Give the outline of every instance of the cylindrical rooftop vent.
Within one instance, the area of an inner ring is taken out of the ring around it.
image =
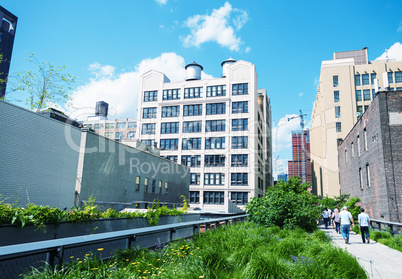
[[[95,114],[96,116],[107,117],[108,113],[108,103],[107,103],[103,101],[99,101],[97,102],[96,103]]]
[[[186,71],[187,69],[187,74],[186,81],[193,80],[200,80],[201,78],[201,72],[203,69],[203,67],[195,62],[194,62],[185,66]]]
[[[222,77],[226,77],[227,73],[227,70],[230,65],[236,62],[237,61],[231,58],[230,58],[226,60],[221,63],[221,65],[223,68]]]

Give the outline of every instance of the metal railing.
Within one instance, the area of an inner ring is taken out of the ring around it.
[[[214,228],[224,224],[233,224],[236,222],[244,222],[248,214],[234,216],[182,223],[177,223],[173,224],[104,233],[43,241],[14,245],[4,246],[0,247],[0,270],[1,278],[16,278],[20,274],[28,271],[32,267],[39,268],[47,266],[52,267],[83,258],[85,254],[91,253],[98,258],[107,259],[111,257],[116,249],[130,249],[135,243],[139,248],[161,247],[171,241],[183,238],[190,238],[199,233],[202,226],[205,232],[209,228]]]
[[[382,220],[370,219],[370,226],[374,229],[390,231],[391,235],[400,234],[402,229],[402,223],[392,222],[384,221]]]

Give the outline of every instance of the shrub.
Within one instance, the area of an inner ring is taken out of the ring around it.
[[[309,193],[306,189],[310,186],[308,183],[300,184],[300,178],[296,177],[294,178],[290,178],[287,183],[282,180],[276,185],[267,189],[266,197],[254,198],[246,205],[247,214],[250,214],[249,220],[253,222],[263,224],[269,226],[277,226],[281,228],[294,228],[299,227],[312,232],[316,227],[316,220],[320,217],[321,210],[318,206],[318,197]]]

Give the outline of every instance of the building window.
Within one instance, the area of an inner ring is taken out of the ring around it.
[[[144,94],[144,102],[158,101],[157,100],[157,91],[145,91]]]
[[[356,93],[356,101],[362,101],[362,99],[361,90],[356,90],[355,95]]]
[[[124,122],[118,122],[116,125],[116,129],[125,129],[126,123]]]
[[[247,148],[248,144],[248,137],[246,136],[234,136],[236,137],[232,137],[232,148],[235,149]]]
[[[150,124],[142,124],[142,134],[155,134],[155,125],[157,124],[153,123],[148,123]]]
[[[339,102],[340,98],[339,97],[339,91],[334,91],[334,102]]]
[[[361,84],[360,75],[355,75],[355,86],[360,86]]]
[[[183,108],[183,115],[186,116],[195,116],[202,115],[202,105],[200,104],[196,105],[184,105]]]
[[[205,155],[204,160],[204,167],[224,167],[225,165],[225,159],[226,159],[225,155]]]
[[[105,137],[110,138],[114,137],[113,136],[113,132],[105,132]]]
[[[393,72],[389,72],[387,73],[388,75],[388,80],[389,84],[393,83]]]
[[[207,89],[207,97],[225,96],[226,96],[226,85],[218,85],[216,86],[208,86]]]
[[[197,87],[195,88],[185,88],[184,91],[184,97],[185,99],[192,98],[202,98],[203,88],[201,87]]]
[[[224,185],[225,181],[225,175],[222,173],[204,173],[204,185]]]
[[[221,114],[225,114],[226,112],[226,103],[213,103],[211,104],[207,104],[206,107],[206,114],[208,115]]]
[[[232,102],[232,113],[248,113],[248,101],[243,101],[241,102]]]
[[[199,203],[199,199],[200,193],[199,191],[190,191],[190,203],[194,203],[198,204]]]
[[[193,185],[199,185],[200,183],[200,173],[191,173],[190,176],[190,184]]]
[[[211,138],[205,138],[205,149],[225,149],[225,137],[219,137],[213,138],[213,137]]]
[[[120,139],[124,138],[124,132],[116,132],[115,137],[116,139]]]
[[[231,185],[248,185],[248,173],[231,173]]]
[[[341,116],[340,106],[336,106],[335,109],[335,118],[340,118]]]
[[[236,204],[241,204],[243,205],[248,203],[248,193],[246,192],[231,192],[231,201]]]
[[[372,89],[372,97],[373,101],[376,95],[375,89]]]
[[[106,130],[113,129],[114,129],[114,123],[107,123],[106,122],[105,127]]]
[[[248,154],[234,154],[236,155],[231,155],[231,166],[234,167],[244,167],[248,166]]]
[[[367,182],[367,186],[369,187],[371,186],[370,175],[370,170],[368,162],[366,165],[366,174],[367,178],[366,176]]]
[[[170,89],[166,90],[163,90],[163,100],[173,100],[180,99],[180,89]]]
[[[157,144],[155,140],[154,139],[151,139],[147,140],[141,140],[141,142],[153,147],[157,147]]]
[[[338,87],[339,86],[338,77],[339,76],[333,76],[333,87]]]
[[[143,111],[143,118],[156,118],[156,107],[153,107],[149,108],[144,108]]]
[[[177,150],[178,148],[178,139],[161,139],[160,142],[160,149],[163,150]]]
[[[345,155],[344,159],[345,157],[345,163],[349,162],[348,161],[347,154],[347,149],[345,149],[344,157]]]
[[[160,156],[171,161],[177,163],[178,156],[174,155],[169,155],[165,156]]]
[[[361,137],[357,136],[357,151],[359,157],[360,155],[360,138]]]
[[[343,142],[342,138],[338,138],[337,141],[337,146],[340,146]]]
[[[362,77],[362,84],[365,85],[369,85],[370,83],[370,81],[369,74],[363,74]]]
[[[341,132],[341,122],[336,122],[336,132]]]
[[[243,131],[248,130],[248,118],[243,118],[245,119],[232,119],[232,131]]]
[[[181,165],[189,167],[200,167],[201,165],[201,156],[199,155],[192,155],[194,156],[188,155],[184,155],[182,156],[181,157]]]
[[[168,182],[165,182],[165,193],[168,193]]]
[[[360,188],[363,189],[363,175],[362,170],[363,169],[359,168],[359,174]]]
[[[145,178],[144,183],[144,192],[147,193],[148,191],[148,178]]]
[[[128,132],[127,133],[127,138],[130,138],[128,139],[133,138],[135,137],[135,133],[137,132],[133,131],[130,131]]]
[[[137,127],[137,122],[129,122],[128,125],[128,129],[133,129]]]
[[[246,83],[242,84],[233,84],[232,87],[232,95],[244,95],[248,94],[248,84]]]
[[[158,191],[159,194],[162,194],[162,182],[163,181],[159,180]]]
[[[363,129],[364,141],[364,150],[367,151],[368,149],[367,135],[366,128]]]
[[[363,106],[357,106],[357,112],[360,113],[360,114],[359,118],[363,113]]]
[[[94,124],[94,128],[95,130],[99,130],[99,129],[103,128],[103,124]]]
[[[224,191],[220,192],[204,191],[204,204],[224,204]]]
[[[154,193],[155,193],[156,187],[156,181],[154,178],[152,181],[152,185],[151,192]]]
[[[187,133],[202,132],[202,121],[186,121],[188,122],[183,122],[183,133]]]
[[[179,133],[179,122],[168,122],[164,123],[161,123],[161,134],[172,134]]]
[[[372,73],[371,76],[371,84],[374,84],[374,80],[376,79],[376,73]]]
[[[180,116],[180,106],[164,106],[166,107],[162,107],[162,118],[167,117],[176,117]]]
[[[201,138],[183,138],[182,141],[182,150],[197,150],[201,149]]]
[[[354,144],[352,141],[351,146],[352,157],[354,157]]]
[[[205,131],[208,132],[225,131],[225,124],[226,124],[225,120],[207,120],[206,123]]]
[[[137,176],[136,178],[136,182],[135,191],[138,192],[140,191],[140,176]]]
[[[366,89],[368,90],[363,90],[363,100],[366,101],[372,100],[371,99],[370,89]]]
[[[402,71],[397,71],[399,72],[395,72],[395,83],[402,83]]]

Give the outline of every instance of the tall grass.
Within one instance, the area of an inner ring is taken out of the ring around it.
[[[371,239],[372,239],[391,248],[399,251],[402,252],[402,234],[396,235],[397,236],[392,236],[389,232],[385,231],[375,231],[370,229],[370,235]]]
[[[317,231],[311,234],[306,233],[302,230],[282,230],[276,227],[269,228],[250,223],[244,223],[205,232],[190,241],[183,240],[172,243],[160,250],[119,250],[111,260],[103,261],[94,258],[89,254],[85,259],[81,259],[63,267],[60,271],[49,270],[43,271],[33,270],[30,274],[25,274],[22,278],[186,278],[312,278],[367,278],[364,270],[360,267],[355,258],[342,249],[334,247],[323,232]]]

